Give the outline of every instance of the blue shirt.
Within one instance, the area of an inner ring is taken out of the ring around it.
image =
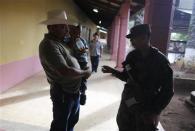
[[[100,56],[101,54],[101,50],[103,49],[103,45],[99,42],[101,41],[98,41],[92,40],[89,45],[89,48],[90,56]]]
[[[82,54],[81,50],[83,49],[87,50],[88,48],[87,44],[85,40],[81,38],[77,38],[76,41],[76,43],[74,47],[77,60],[80,62],[88,62],[88,56],[87,52],[83,52]]]

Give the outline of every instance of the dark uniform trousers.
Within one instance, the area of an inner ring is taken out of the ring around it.
[[[119,128],[119,131],[158,131],[156,127],[154,126],[156,125],[148,125],[144,123],[142,118],[141,116],[141,112],[139,115],[136,111],[136,113],[130,112],[128,107],[126,105],[124,101],[121,101],[117,116],[117,124]]]
[[[73,131],[73,129],[76,123],[78,122],[79,118],[80,103],[79,100],[79,93],[75,94],[72,94],[64,92],[61,87],[54,85],[56,86],[52,86],[50,92],[51,98],[53,105],[53,122],[52,120],[50,131]]]

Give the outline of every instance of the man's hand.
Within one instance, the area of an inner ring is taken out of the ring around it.
[[[90,77],[92,72],[90,68],[86,69],[84,73],[85,73],[85,74],[84,78],[87,79]]]
[[[102,65],[102,72],[105,73],[113,73],[114,69],[108,66],[104,65],[103,67]]]
[[[86,53],[87,51],[87,49],[83,47],[84,48],[81,48],[79,49],[80,53]]]

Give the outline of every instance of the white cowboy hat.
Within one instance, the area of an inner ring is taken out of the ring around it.
[[[47,20],[41,22],[41,24],[48,25],[64,24],[67,24],[67,16],[65,10],[51,10],[53,11],[49,11],[47,14]]]

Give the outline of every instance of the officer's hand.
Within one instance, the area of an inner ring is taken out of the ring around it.
[[[144,122],[144,123],[153,125],[157,127],[159,120],[159,115],[157,114],[143,114],[143,117],[142,115]]]
[[[102,65],[102,72],[105,73],[112,73],[114,69],[108,66],[104,65],[103,67]]]

